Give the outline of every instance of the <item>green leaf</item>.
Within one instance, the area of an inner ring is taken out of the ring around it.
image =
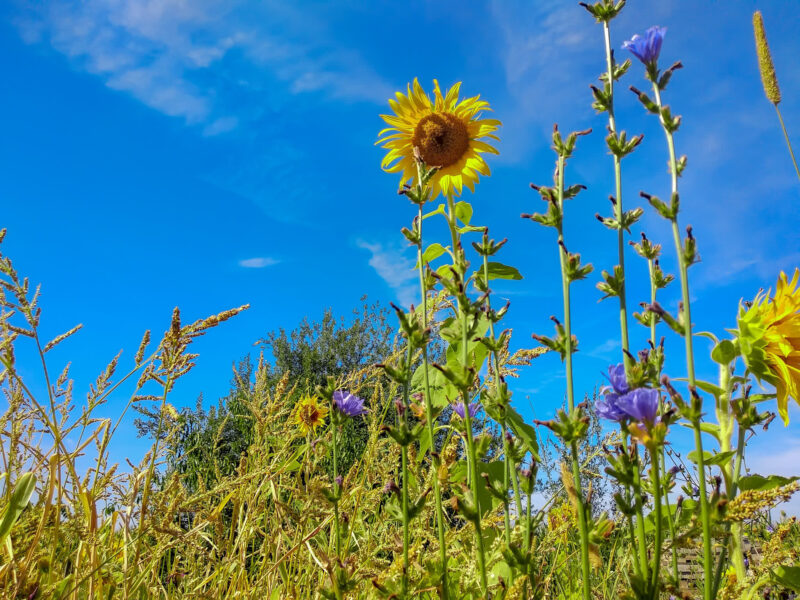
[[[696,383],[696,387],[707,393],[711,394],[716,398],[718,398],[725,393],[723,389],[709,382],[697,379],[695,383]],[[687,381],[687,378],[676,378],[675,381]]]
[[[491,494],[488,489],[484,478],[480,473],[488,473],[490,481],[497,482],[504,482],[504,472],[505,466],[502,461],[494,461],[487,463],[479,461],[477,465],[478,476],[477,480],[478,484],[478,497],[481,508],[481,512],[485,514],[488,510],[496,510],[500,504],[500,500]],[[452,481],[466,483],[467,479],[467,465],[466,461],[458,461],[450,471]]]
[[[800,479],[800,477],[786,477],[775,475],[765,476],[755,474],[741,477],[738,482],[739,490],[746,491],[754,490],[763,491],[786,485]]]
[[[776,394],[751,394],[748,398],[751,402],[758,403],[774,399],[776,398]]]
[[[430,395],[431,403],[434,408],[443,408],[452,400],[458,397],[458,391],[446,378],[442,372],[428,365],[428,378],[430,389]],[[425,393],[425,364],[418,367],[412,376],[411,383],[411,387],[414,392]]]
[[[716,453],[712,455],[711,452],[703,451],[704,463],[706,466],[713,465],[719,466],[728,462],[736,454],[734,450]],[[689,452],[688,459],[697,464],[699,456],[698,452],[696,450]]]
[[[498,583],[500,576],[509,585],[513,580],[513,573],[510,566],[506,562],[501,560],[494,564],[488,577],[489,585],[494,585]]]
[[[446,248],[438,243],[431,243],[425,250],[422,256],[422,263],[423,265],[431,262],[446,252]],[[419,263],[415,264],[415,269],[419,268]]]
[[[712,435],[717,441],[721,441],[720,438],[720,426],[712,423],[703,422],[699,424],[702,432]],[[689,429],[694,429],[694,425],[690,423],[686,422],[681,422],[680,424],[685,427]]]
[[[786,566],[780,565],[770,572],[774,580],[780,585],[797,592],[800,592],[800,566]]]
[[[536,461],[541,462],[539,455],[539,447],[535,428],[525,422],[521,415],[515,411],[512,407],[508,406],[506,411],[507,417],[507,424],[514,434],[520,439]]]
[[[459,201],[455,206],[455,216],[465,225],[469,225],[473,212],[471,204],[465,201]]]
[[[9,536],[14,525],[21,514],[27,506],[36,486],[36,478],[33,473],[27,472],[20,476],[12,492],[9,504],[6,508],[2,521],[0,523],[0,544],[4,544]]]
[[[457,228],[458,232],[463,234],[465,233],[478,232],[482,232],[485,230],[485,226],[478,226],[466,225],[462,227]]]
[[[718,339],[713,333],[705,331],[701,331],[699,332],[695,332],[694,335],[696,336],[705,337],[717,344],[719,340]]]
[[[436,209],[430,212],[423,215],[423,220],[436,215],[441,214],[446,214],[445,209],[445,205],[443,204],[439,204]]]
[[[488,262],[488,280],[496,279],[521,280],[523,277],[516,268],[496,262]]]
[[[661,509],[661,518],[663,530],[667,530],[669,526],[670,513],[674,519],[677,512],[677,507],[675,503],[671,503],[670,505],[662,504]],[[655,515],[655,510],[651,510],[645,520],[645,530],[647,534],[654,531],[656,522]]]
[[[740,353],[736,345],[730,340],[723,340],[717,344],[712,351],[711,358],[716,362],[723,365],[729,365]]]

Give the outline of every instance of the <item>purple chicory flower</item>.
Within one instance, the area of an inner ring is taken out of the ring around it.
[[[343,483],[343,477],[340,475],[338,475],[335,479],[335,484],[339,487],[341,487]]]
[[[340,412],[346,416],[351,417],[361,416],[367,413],[367,409],[363,408],[364,400],[346,391],[338,390],[333,393],[333,401],[335,406]]]
[[[454,413],[458,415],[461,419],[465,418],[464,406],[463,402],[453,403],[452,406]],[[478,411],[481,407],[479,402],[476,401],[469,404],[469,415],[471,418],[475,416]]]
[[[607,391],[603,397],[595,402],[595,411],[599,417],[609,420],[620,422],[628,417],[627,413],[622,410],[618,405],[619,395],[613,392]],[[605,391],[611,388],[604,388]]]
[[[646,65],[655,65],[658,58],[666,31],[665,27],[654,26],[647,29],[644,36],[635,35],[629,40],[623,43],[622,48],[628,50],[642,62]]]
[[[623,420],[628,416],[619,406],[618,402],[621,396],[629,392],[629,386],[626,379],[625,367],[623,363],[609,366],[607,377],[612,387],[605,386],[601,389],[602,399],[598,399],[595,404],[595,412],[602,418],[619,422]]]
[[[610,365],[608,368],[608,373],[606,376],[611,384],[614,393],[621,395],[626,393],[630,390],[626,377],[626,373],[624,363],[620,363],[616,365]]]
[[[637,388],[622,396],[617,401],[617,406],[633,419],[645,424],[650,425],[656,422],[657,418],[659,399],[657,390],[646,388]]]

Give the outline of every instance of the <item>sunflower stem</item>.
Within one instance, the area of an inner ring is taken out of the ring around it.
[[[439,473],[441,462],[439,455],[435,447],[435,435],[433,409],[430,390],[428,348],[426,343],[422,348],[423,358],[425,407],[428,432],[430,438],[432,463],[434,469],[433,486],[437,527],[442,573],[442,596],[443,600],[449,600],[449,589],[447,571],[447,550],[445,536],[445,528]],[[417,248],[417,259],[422,307],[423,328],[428,329],[427,288],[424,275],[422,234],[423,212],[421,202],[418,206],[418,226],[419,238]],[[420,176],[417,181],[423,181]]]
[[[403,596],[405,599],[408,595],[409,571],[409,556],[410,534],[409,507],[409,487],[408,454],[407,445],[401,446],[402,474],[403,481],[402,492],[403,539],[403,565],[402,584]],[[409,406],[409,392],[410,382],[406,381],[404,388],[403,401],[404,409],[400,418],[403,424],[403,429],[407,427],[407,413]],[[413,349],[410,341],[407,352],[406,372],[410,369],[413,355]]]
[[[488,581],[486,572],[484,544],[481,526],[481,509],[478,491],[478,481],[477,460],[472,431],[472,421],[469,408],[469,391],[465,388],[462,392],[462,399],[464,410],[464,418],[469,466],[469,482],[476,510],[476,516],[474,521],[478,564],[481,581],[481,588],[484,595],[488,593]],[[447,193],[447,201],[448,211],[446,216],[451,235],[454,266],[463,283],[466,273],[465,259],[456,222],[455,209],[452,191]],[[468,369],[469,355],[467,339],[468,320],[469,316],[464,301],[461,297],[457,297],[457,308],[461,318],[462,334],[462,358],[464,370]]]

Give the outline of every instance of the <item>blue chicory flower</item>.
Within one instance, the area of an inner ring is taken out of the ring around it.
[[[465,417],[464,405],[463,402],[453,403],[452,405],[454,413],[458,415],[462,419],[466,418]],[[471,418],[475,416],[477,412],[480,408],[480,403],[476,401],[469,404],[469,414]]]
[[[619,422],[623,420],[628,416],[620,407],[618,403],[620,397],[629,392],[629,386],[626,379],[625,368],[624,363],[609,366],[606,377],[611,385],[611,387],[606,386],[601,389],[602,399],[598,399],[595,403],[595,412],[602,418]]]
[[[629,390],[629,386],[626,377],[626,373],[624,363],[620,363],[618,364],[609,366],[608,371],[607,378],[611,384],[614,392],[619,395],[626,394]]]
[[[613,392],[606,392],[602,399],[598,399],[595,403],[595,411],[599,417],[609,420],[620,422],[628,417],[627,413],[619,407],[618,402],[620,396]],[[604,388],[604,390],[608,390],[610,388]]]
[[[657,62],[666,31],[665,27],[654,26],[647,29],[644,36],[635,35],[629,40],[623,43],[622,48],[629,51],[637,57],[640,61],[646,65],[653,65]]]
[[[622,396],[617,401],[617,406],[633,419],[642,423],[650,425],[656,422],[658,414],[658,408],[659,400],[658,391],[650,388],[637,388]]]
[[[351,417],[361,416],[367,413],[367,409],[364,408],[364,400],[346,391],[338,390],[333,393],[333,401],[335,406],[340,412],[346,416]]]

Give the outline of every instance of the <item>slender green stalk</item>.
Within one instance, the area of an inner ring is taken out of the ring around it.
[[[636,532],[632,516],[627,515],[626,518],[628,533],[632,548],[637,548],[636,536]],[[622,425],[620,431],[621,440],[623,452],[628,453],[628,443],[627,434]],[[638,575],[642,575],[640,560],[633,560],[634,572]],[[626,494],[625,499],[627,504],[630,504],[632,497],[630,486],[626,484],[625,489]]]
[[[798,164],[794,154],[792,146],[780,111],[778,105],[779,104],[774,104],[776,111],[787,145],[793,164],[799,179],[800,179],[800,168],[798,168]]]
[[[679,576],[678,567],[678,556],[677,547],[675,543],[676,530],[669,499],[669,493],[664,495],[667,511],[667,515],[670,532],[671,557],[672,575],[674,580],[678,581]],[[651,305],[655,304],[657,300],[657,289],[655,273],[655,259],[649,257],[648,262],[648,270],[650,282],[651,300]],[[656,336],[657,324],[655,315],[651,315],[650,330],[650,338],[654,348],[656,345]],[[660,466],[662,473],[666,474],[666,465],[665,448],[662,446],[659,453]],[[659,409],[660,414],[663,408],[660,404]]]
[[[439,470],[441,461],[435,447],[435,435],[433,411],[430,392],[428,351],[427,344],[422,347],[424,376],[424,390],[426,417],[431,446],[431,454],[434,471],[433,486],[437,526],[442,570],[442,599],[449,600],[449,595],[447,569],[447,550],[445,536],[445,526],[439,477]],[[423,328],[428,329],[427,287],[425,283],[424,268],[422,261],[423,252],[422,233],[423,213],[422,204],[418,204],[418,225],[419,239],[417,257],[422,308]]]
[[[746,568],[744,564],[743,542],[741,524],[737,523],[726,523],[726,533],[730,531],[730,540],[731,558],[737,577],[737,581],[742,582],[746,581]],[[730,485],[726,485],[729,500],[735,499],[738,489],[738,481],[740,476],[745,446],[746,429],[739,425],[736,452],[733,469],[730,475]],[[723,546],[716,566],[713,589],[713,594],[716,595],[720,585],[723,571],[727,556],[728,546]]]
[[[532,538],[532,509],[531,496],[528,494],[526,505],[526,531],[524,548],[526,556],[530,553]],[[535,589],[536,583],[534,574],[529,568],[529,581],[533,589]]]
[[[506,422],[503,419],[502,426],[502,432],[504,448],[504,488],[507,492],[510,488],[511,467],[510,460],[510,444],[507,435],[508,431]],[[491,310],[490,294],[488,288],[489,276],[488,255],[483,253],[483,271],[484,279],[487,285],[487,291],[485,297],[485,304],[487,311]],[[505,538],[508,547],[511,543],[511,531],[509,509],[509,502],[505,501],[504,522]],[[500,361],[497,348],[492,350],[492,357],[494,361],[494,379],[495,387],[499,386],[501,374],[500,371]],[[489,318],[489,332],[492,340],[496,340],[493,320]],[[516,514],[521,515],[521,510]]]
[[[568,410],[571,415],[575,409],[572,367],[572,346],[570,292],[570,283],[566,271],[567,252],[564,245],[563,223],[559,223],[558,230],[559,255],[561,270],[566,353],[565,359]],[[584,600],[591,600],[591,592],[589,550],[589,536],[585,502],[582,491],[578,446],[576,440],[570,443],[572,456],[572,471],[578,502],[578,516],[581,545],[582,588]],[[565,158],[559,154],[558,160],[557,189],[557,199],[561,213],[563,216],[564,194],[564,178]]]
[[[629,352],[628,316],[625,273],[624,230],[620,225],[617,231],[618,261],[622,275],[622,283],[618,292],[621,341],[624,363],[629,367],[632,363]],[[614,76],[614,61],[611,46],[609,20],[604,20],[603,27],[608,84],[608,103],[607,107],[609,132],[614,136],[617,132],[616,121],[614,109]],[[612,153],[614,167],[615,189],[614,216],[618,223],[622,222],[623,212],[622,191],[621,158],[618,154]],[[643,537],[644,532],[643,526],[639,527],[639,540],[637,545],[632,516],[627,516],[628,528],[632,546],[639,548],[640,563],[633,562],[639,572],[641,564],[646,564],[646,550]],[[631,497],[630,486],[625,485],[625,491],[628,501]],[[624,430],[620,432],[624,440],[626,434]],[[640,560],[644,552],[645,558],[644,563]],[[638,473],[639,468],[638,460],[635,468]],[[639,520],[642,518],[640,513]]]
[[[463,404],[470,478],[470,485],[477,513],[475,520],[475,530],[478,565],[481,578],[482,591],[485,595],[488,590],[488,582],[485,563],[485,553],[481,525],[481,509],[478,490],[477,460],[472,432],[472,420],[469,409],[469,392],[465,390],[462,395]],[[447,198],[448,207],[447,220],[451,235],[453,249],[454,263],[463,281],[466,275],[462,248],[456,222],[455,209],[452,193],[448,193]],[[469,359],[469,355],[467,335],[468,321],[467,309],[462,303],[462,299],[457,297],[457,308],[462,320],[462,354],[463,366],[466,370]]]
[[[513,487],[515,498],[515,503],[517,511],[517,515],[521,516],[523,512],[522,501],[520,493],[519,481],[518,476],[516,469],[512,469],[511,476],[512,487]]]
[[[335,550],[336,560],[341,560],[341,538],[340,527],[339,504],[339,496],[341,492],[341,487],[338,483],[337,438],[337,434],[338,426],[332,417],[332,452],[335,499],[333,503],[334,509]],[[334,570],[331,578],[335,596],[338,600],[342,600],[342,593],[339,587],[338,578],[335,571],[338,566],[334,565]],[[330,412],[332,416],[336,408],[331,396],[330,405]]]
[[[407,597],[408,593],[409,561],[410,530],[409,511],[409,486],[410,488],[408,465],[408,456],[407,445],[401,446],[402,466],[402,505],[403,527],[403,566],[402,585],[403,597]],[[409,392],[410,382],[405,383],[403,401],[404,403],[400,418],[403,422],[403,427],[407,426],[407,413],[409,405]],[[413,351],[410,341],[407,353],[406,372],[410,369],[413,355]]]
[[[510,458],[509,460],[510,445],[507,436],[507,426],[505,422],[502,423],[502,432],[504,443],[504,488],[507,492],[510,488]],[[509,509],[510,503],[507,498],[504,501],[504,525],[505,541],[507,546],[510,546],[511,542],[511,530]]]
[[[337,433],[338,425],[332,422],[332,448],[333,470],[335,493],[338,497],[340,491],[340,487],[337,482],[338,474],[337,449]],[[340,547],[341,545],[338,500],[334,501],[334,519],[335,541],[335,551],[337,559],[341,558]],[[336,409],[332,400],[330,411],[332,415]]]
[[[653,600],[658,600],[659,596],[659,576],[662,548],[662,508],[661,504],[662,500],[662,496],[659,459],[659,453],[651,452],[651,474],[653,479],[654,493],[654,511],[655,523],[654,546],[651,570],[651,576],[652,596]]]
[[[639,467],[639,459],[638,446],[634,445],[633,449],[634,465],[634,490],[635,496],[634,501],[635,509],[637,514],[636,525],[636,530],[638,542],[637,548],[641,572],[643,576],[647,577],[648,571],[648,560],[647,553],[646,534],[644,524],[644,509],[642,500],[641,485],[641,473]]]
[[[618,259],[622,274],[622,283],[619,294],[619,313],[621,332],[621,341],[623,353],[623,360],[630,365],[629,348],[628,319],[626,298],[624,240],[624,229],[620,226],[617,231],[618,235]],[[614,85],[613,70],[613,57],[611,47],[609,22],[604,20],[603,25],[609,90],[608,99],[608,129],[611,134],[616,135],[617,132],[613,101],[613,89]],[[623,213],[622,198],[621,158],[618,154],[612,153],[614,163],[615,185],[615,196],[614,211],[617,222],[621,223]]]
[[[692,421],[697,453],[703,544],[704,584],[704,600],[713,600],[712,592],[713,580],[713,564],[710,513],[707,489],[701,425],[699,418]],[[676,214],[671,220],[673,236],[678,260],[683,304],[684,335],[686,351],[687,375],[690,390],[694,390],[696,386],[695,370],[694,366],[690,293],[689,295],[688,269],[683,252]],[[678,169],[673,134],[665,125],[662,116],[658,117],[664,129],[667,141],[673,195],[678,194]],[[663,105],[658,85],[654,81],[653,86],[657,106],[661,109]]]
[[[733,554],[732,560],[739,581],[745,581],[746,577],[746,568],[744,562],[742,527],[742,523],[736,522],[731,524],[731,549]],[[738,489],[738,485],[745,446],[745,441],[746,431],[743,427],[739,427],[737,445],[736,456],[734,468],[733,479],[729,496],[732,498],[736,496]]]
[[[155,440],[142,494],[142,499],[140,513],[140,521],[139,526],[143,528],[149,501],[150,489],[152,484],[160,441],[163,430],[165,408],[168,394],[172,384],[172,380],[171,375],[166,378],[164,386],[164,391],[161,399],[159,419]],[[142,536],[139,536],[136,543],[133,564],[138,565],[141,549]]]

